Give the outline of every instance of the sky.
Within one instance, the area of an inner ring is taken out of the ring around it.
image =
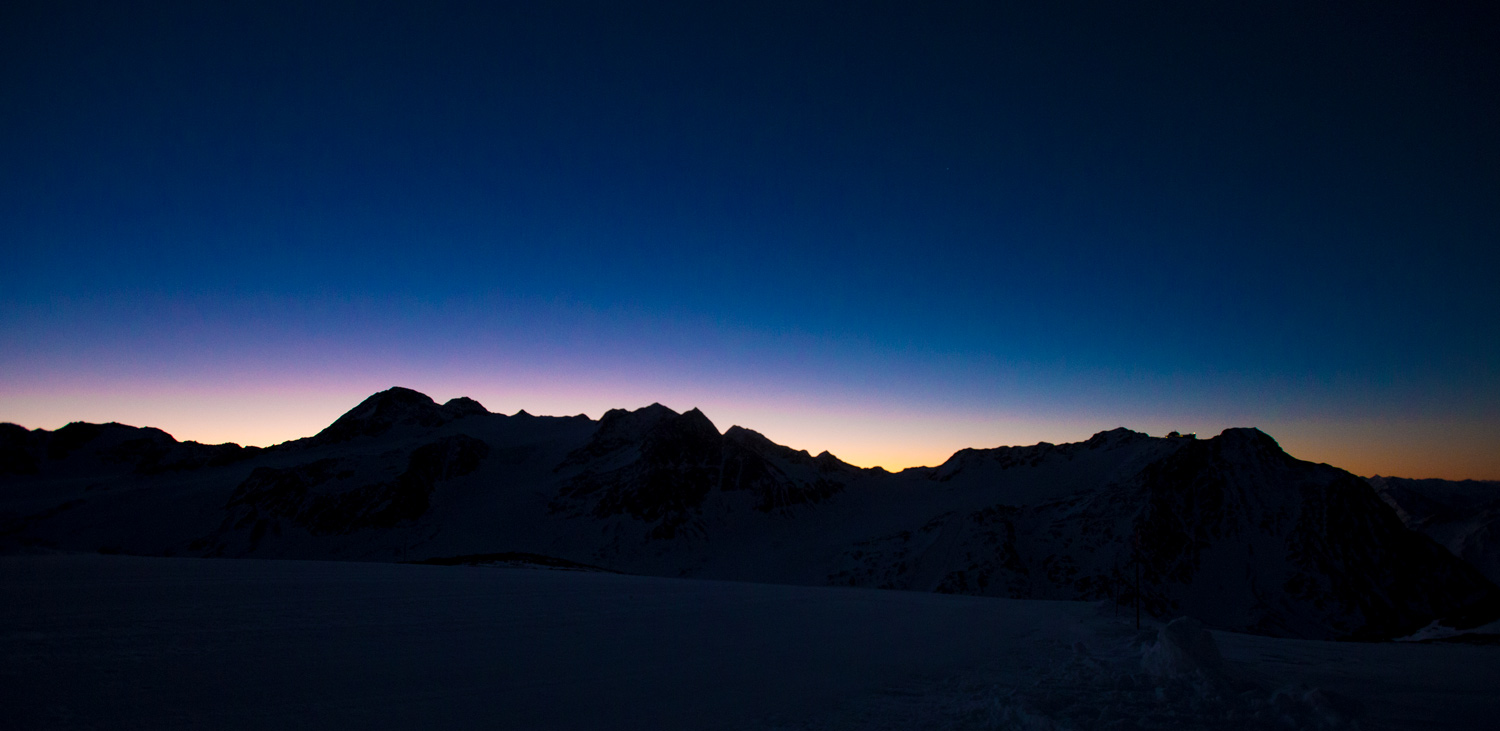
[[[1500,24],[1477,3],[878,3],[21,2],[0,6],[0,422],[52,430],[76,419],[158,426],[180,439],[264,445],[313,434],[373,392],[401,384],[441,400],[469,395],[494,412],[600,416],[610,408],[701,408],[722,431],[737,423],[790,446],[893,469],[941,462],[959,448],[1074,441],[1119,425],[1154,434],[1259,426],[1295,456],[1367,474],[1500,480]]]

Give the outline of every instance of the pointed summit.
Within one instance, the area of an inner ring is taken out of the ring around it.
[[[682,414],[679,420],[686,425],[691,425],[690,428],[700,431],[710,432],[717,437],[719,433],[716,427],[712,422],[702,411],[695,407]]]

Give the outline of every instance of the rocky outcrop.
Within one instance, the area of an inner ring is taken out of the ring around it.
[[[391,529],[404,522],[415,521],[428,512],[432,493],[442,481],[473,473],[491,450],[485,442],[458,434],[422,446],[409,453],[406,469],[391,481],[361,483],[348,461],[328,458],[286,468],[258,467],[235,490],[224,507],[227,515],[218,533],[202,541],[198,547],[213,555],[225,555],[235,543],[233,536],[244,535],[249,543],[245,550],[253,551],[268,533],[279,535],[296,527],[315,537],[342,534],[364,529]]]
[[[712,492],[749,496],[753,509],[763,513],[784,513],[799,505],[820,502],[844,488],[840,476],[859,471],[826,453],[816,457],[775,444],[756,432],[734,426],[723,436],[697,408],[679,415],[658,403],[633,412],[614,410],[606,413],[593,437],[556,467],[558,472],[573,473],[552,504],[555,512],[604,518],[624,515],[649,524],[648,539],[670,539],[683,534],[703,534],[703,505]]]
[[[553,510],[587,514],[597,518],[626,515],[651,525],[649,537],[669,540],[685,529],[702,531],[696,520],[705,497],[716,481],[721,460],[722,438],[710,421],[696,409],[680,415],[658,404],[633,412],[613,410],[605,414],[598,430],[586,445],[570,454],[557,469],[577,472],[559,491]]]
[[[755,431],[736,426],[730,428],[724,435],[723,464],[719,485],[724,492],[745,491],[752,495],[754,508],[764,513],[789,514],[796,506],[820,503],[843,490],[848,482],[856,478],[860,471],[825,451],[814,457],[803,451],[776,444]]]

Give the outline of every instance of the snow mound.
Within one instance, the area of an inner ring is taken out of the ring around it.
[[[1158,731],[1229,729],[1236,731],[1344,731],[1361,729],[1359,703],[1317,687],[1292,685],[1270,690],[1236,676],[1221,655],[1212,635],[1195,619],[1180,618],[1160,628],[1075,642],[1049,662],[1039,654],[1012,659],[1017,663],[1039,662],[1016,677],[1012,669],[999,669],[891,688],[826,717],[798,721],[764,722],[735,728],[780,731],[835,731],[851,728],[888,731],[1082,731],[1092,729],[1149,730]]]
[[[1443,620],[1436,620],[1415,633],[1405,637],[1397,638],[1395,642],[1420,642],[1455,641],[1479,644],[1500,644],[1500,620],[1468,629],[1457,629],[1444,623]]]
[[[1155,643],[1143,647],[1141,665],[1146,674],[1161,678],[1182,678],[1206,681],[1216,685],[1227,686],[1229,682],[1225,669],[1224,661],[1212,636],[1199,621],[1190,617],[1179,617],[1160,629]]]

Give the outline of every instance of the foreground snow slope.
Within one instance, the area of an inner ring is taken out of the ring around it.
[[[1297,727],[1475,728],[1499,713],[1500,648],[1442,645],[1327,643],[1216,633],[1234,687],[1208,688],[1199,676],[1157,677],[1142,673],[1141,635],[1103,605],[655,578],[582,572],[326,562],[74,556],[15,556],[0,559],[0,705],[15,728],[336,728],[1047,728],[1053,720],[1077,727],[1086,719],[1116,718],[1127,728],[1272,728],[1243,720],[1254,709],[1286,717]]]

